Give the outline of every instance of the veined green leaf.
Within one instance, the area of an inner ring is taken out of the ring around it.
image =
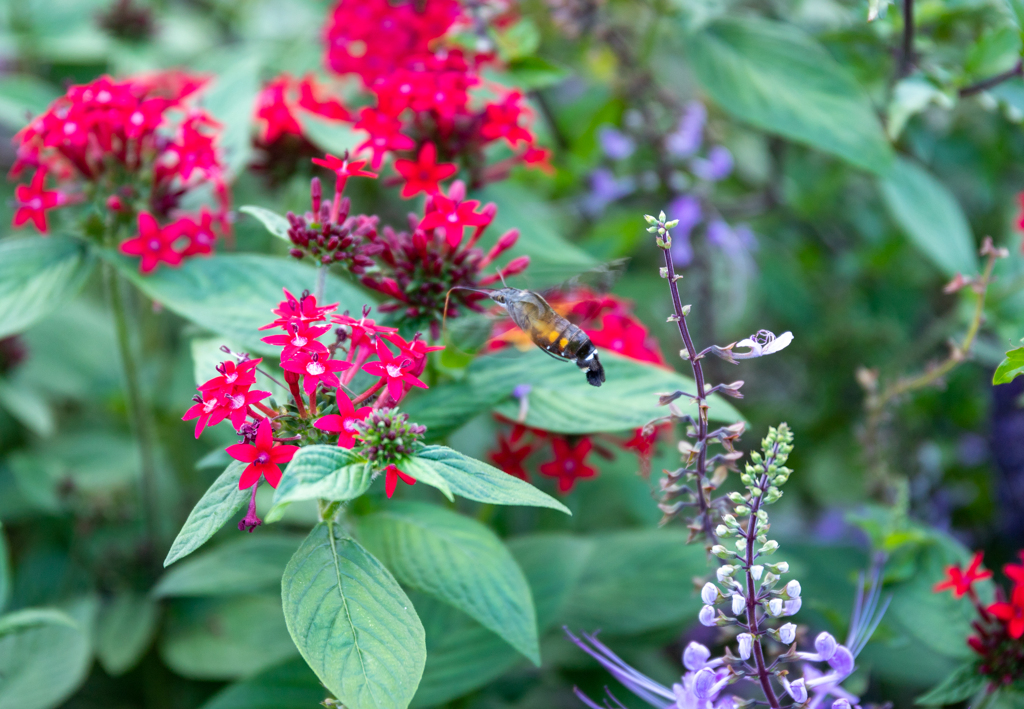
[[[230,685],[219,692],[203,705],[200,709],[313,709],[327,696],[327,690],[324,689],[315,675],[300,657],[266,670],[255,676]]]
[[[994,373],[992,383],[996,385],[1009,383],[1024,372],[1024,346],[1007,351],[1005,358],[998,366]]]
[[[265,208],[253,205],[246,205],[239,208],[239,212],[249,215],[259,220],[270,233],[289,243],[291,243],[288,233],[290,226],[288,221],[285,217]]]
[[[59,705],[72,694],[85,678],[91,663],[90,640],[87,630],[77,618],[55,609],[26,609],[0,617],[0,709],[51,709]]]
[[[817,41],[794,26],[760,19],[728,17],[713,20],[688,36],[686,45],[691,67],[701,85],[713,100],[734,116],[757,127],[832,154],[854,165],[878,174],[885,174],[892,164],[893,152],[867,96],[847,72]]]
[[[251,494],[249,490],[240,490],[238,486],[241,474],[246,464],[235,461],[231,463],[214,482],[194,507],[173,543],[164,563],[166,567],[194,551],[207,541],[245,505]]]
[[[389,568],[404,585],[414,587],[458,608],[487,628],[499,635],[536,664],[540,663],[535,612],[529,586],[522,572],[512,556],[494,533],[477,521],[431,504],[392,501],[385,509],[359,519],[358,530],[361,542]]]
[[[899,158],[888,175],[880,183],[882,195],[891,215],[918,250],[949,278],[958,273],[973,275],[979,270],[973,235],[967,221],[955,197],[944,185],[918,164],[906,158]]]
[[[303,446],[296,454],[285,470],[274,496],[275,504],[319,498],[337,501],[351,500],[361,495],[369,488],[372,479],[372,469],[366,462],[351,451],[332,445]]]
[[[101,609],[98,620],[96,649],[98,658],[104,669],[110,676],[118,676],[132,669],[146,652],[156,632],[160,610],[159,605],[150,597],[130,592],[121,592],[114,595],[112,599]]]
[[[547,507],[571,514],[568,509],[558,501],[529,484],[481,461],[471,458],[449,448],[435,445],[422,447],[411,460],[417,465],[402,469],[415,476],[416,472],[426,468],[439,475],[456,495],[476,501],[496,504]]]
[[[85,242],[61,237],[45,237],[9,238],[0,242],[0,338],[21,332],[56,309],[66,304],[75,297],[92,271],[95,261]]]
[[[197,555],[167,571],[151,592],[157,597],[234,595],[255,592],[278,586],[285,567],[303,538],[295,535],[277,534],[261,530],[259,535],[244,535]]]
[[[282,594],[287,627],[301,654],[323,683],[348,709],[405,709],[414,695],[422,674],[426,653],[423,627],[410,601],[388,570],[356,541],[341,534],[333,524],[323,523],[316,526],[289,563],[282,580]]]

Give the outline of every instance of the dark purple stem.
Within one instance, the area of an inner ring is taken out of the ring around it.
[[[664,257],[669,285],[679,332],[686,348],[696,385],[698,402],[697,437],[698,456],[696,470],[697,478],[697,495],[702,521],[702,527],[710,546],[718,542],[704,490],[704,484],[706,479],[707,439],[708,427],[707,406],[704,375],[699,357],[689,332],[679,293],[670,248],[663,248]]]
[[[913,9],[913,0],[903,0],[903,19],[904,23],[901,54],[898,74],[898,78],[903,78],[910,74],[913,67],[914,22]]]
[[[1011,69],[960,89],[958,94],[962,97],[968,97],[984,91],[1012,78],[1024,74],[1024,61],[1018,60],[1015,66]]]

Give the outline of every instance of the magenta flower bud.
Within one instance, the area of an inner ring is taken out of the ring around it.
[[[838,644],[834,637],[827,632],[822,632],[817,637],[814,642],[815,647],[822,661],[828,661],[832,658],[836,651]]]
[[[748,633],[742,633],[737,636],[739,657],[744,660],[748,660],[752,653],[752,648],[753,636]]]
[[[717,625],[717,621],[715,609],[710,605],[704,605],[699,613],[698,617],[701,624],[707,627],[713,627]]]
[[[710,658],[710,650],[705,646],[699,643],[691,641],[684,650],[683,657],[683,663],[687,670],[694,671],[702,669],[707,663]]]
[[[718,588],[712,582],[707,582],[702,589],[701,594],[701,598],[704,603],[708,605],[714,605],[719,601],[720,593]]]
[[[696,699],[701,700],[706,700],[710,698],[711,691],[715,684],[716,680],[716,674],[712,669],[705,667],[698,671],[694,677],[692,688],[693,693]]]
[[[836,649],[834,653],[828,661],[829,665],[838,673],[844,677],[852,674],[855,667],[855,661],[853,655],[845,646],[839,645]]]
[[[311,179],[311,193],[312,211],[314,215],[318,215],[321,209],[322,197],[322,188],[320,179],[317,176]]]

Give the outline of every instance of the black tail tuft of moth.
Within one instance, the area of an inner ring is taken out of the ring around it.
[[[595,351],[586,363],[580,362],[580,364],[585,366],[587,382],[591,385],[597,387],[601,386],[605,379],[605,372],[602,364],[601,364]]]

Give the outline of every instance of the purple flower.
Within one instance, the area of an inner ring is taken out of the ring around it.
[[[731,152],[723,146],[716,146],[710,149],[707,158],[694,158],[691,163],[691,169],[696,176],[704,180],[711,182],[719,181],[729,176],[733,170],[734,162]]]
[[[631,178],[617,178],[612,171],[606,168],[598,168],[590,174],[590,191],[584,198],[580,206],[587,216],[596,217],[612,202],[631,193],[635,190],[635,181]]]
[[[629,157],[634,153],[636,145],[634,140],[630,137],[612,126],[602,126],[598,132],[598,137],[601,148],[604,154],[609,158],[613,160],[623,160]]]
[[[670,220],[678,220],[678,224],[672,231],[672,240],[671,253],[675,266],[684,267],[690,264],[693,259],[693,252],[690,240],[690,235],[693,229],[701,222],[703,215],[700,200],[692,195],[683,194],[671,201],[666,209]]]
[[[675,131],[667,136],[665,140],[665,149],[674,156],[686,158],[692,155],[701,147],[704,127],[707,115],[707,111],[703,104],[697,101],[692,101],[687,107]]]

